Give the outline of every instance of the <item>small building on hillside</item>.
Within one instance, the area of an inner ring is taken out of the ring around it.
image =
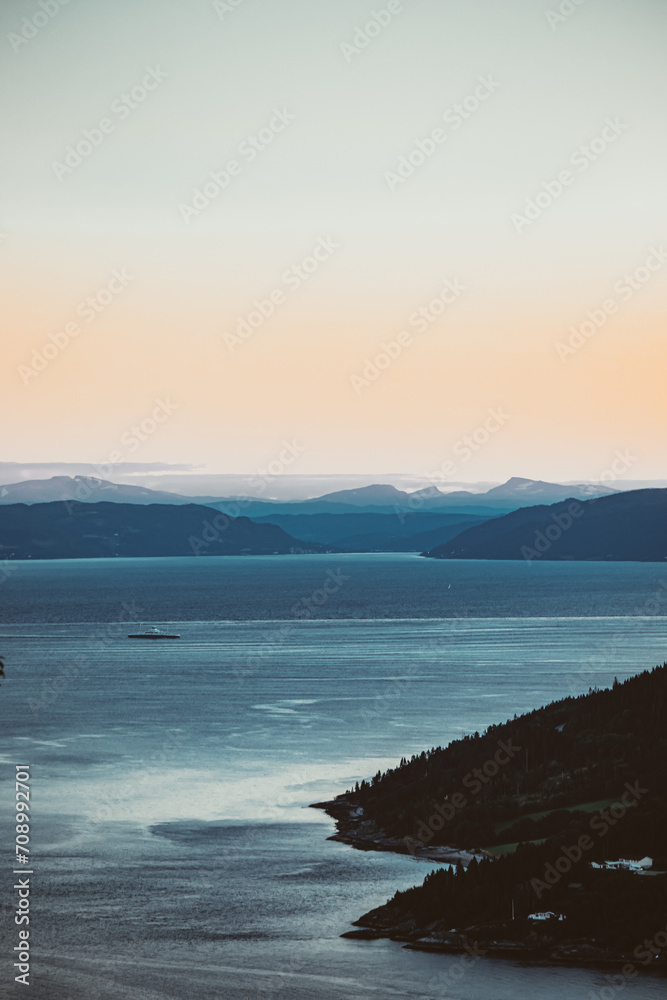
[[[647,870],[651,868],[653,864],[653,859],[647,856],[639,860],[623,859],[619,859],[615,861],[604,861],[600,863],[591,862],[590,867],[598,869],[617,870],[621,870],[639,873]]]

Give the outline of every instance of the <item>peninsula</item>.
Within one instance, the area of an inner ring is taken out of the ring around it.
[[[336,820],[336,838],[361,849],[396,850],[449,865],[429,874],[422,885],[396,895],[384,905],[363,915],[346,937],[388,937],[422,950],[463,951],[477,945],[487,953],[549,961],[667,968],[667,741],[663,733],[667,698],[667,664],[604,689],[568,698],[411,758],[329,802],[316,804]]]

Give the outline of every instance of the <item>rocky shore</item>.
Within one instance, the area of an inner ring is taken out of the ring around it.
[[[343,933],[340,937],[370,940],[384,938],[403,943],[404,947],[414,950],[467,955],[473,960],[486,955],[548,965],[566,965],[620,968],[629,976],[648,968],[631,955],[622,954],[599,943],[581,938],[568,938],[562,927],[543,924],[538,927],[528,919],[453,929],[438,921],[424,925],[410,912],[391,901],[369,912],[352,924],[356,929]],[[388,836],[363,814],[363,810],[342,795],[330,801],[315,803],[310,807],[322,810],[335,820],[337,832],[328,839],[339,841],[360,850],[390,851],[407,854],[444,865],[461,863],[466,867],[479,854],[447,847],[428,847],[409,849],[402,840]],[[667,953],[651,962],[649,971],[667,973]]]
[[[466,867],[474,857],[481,857],[483,854],[442,846],[407,847],[402,839],[388,836],[371,821],[364,816],[363,810],[350,801],[344,794],[332,800],[313,804],[311,808],[321,809],[334,819],[336,824],[336,833],[327,839],[339,841],[361,850],[389,851],[404,854],[410,854],[416,858],[435,861],[442,865],[462,863]]]
[[[453,954],[466,954],[472,958],[487,956],[555,965],[559,964],[615,968],[629,966],[636,972],[647,968],[645,963],[638,964],[635,956],[616,953],[611,949],[583,939],[569,939],[551,932],[548,928],[537,929],[527,920],[457,929],[447,928],[439,921],[420,927],[414,917],[394,904],[388,903],[367,913],[353,923],[358,929],[343,933],[341,937],[370,940],[384,938],[403,943],[408,949]],[[650,968],[652,972],[667,973],[667,961],[661,957],[652,961]]]

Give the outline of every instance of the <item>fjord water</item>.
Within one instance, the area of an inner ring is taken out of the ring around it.
[[[608,970],[539,967],[488,959],[476,962],[404,950],[398,943],[341,940],[351,921],[398,890],[421,881],[433,864],[387,853],[360,852],[328,840],[334,825],[308,804],[329,797],[397,760],[552,700],[625,678],[667,658],[666,569],[654,564],[544,564],[429,561],[410,555],[60,561],[17,564],[1,588],[3,610],[0,645],[8,674],[0,692],[4,736],[1,793],[3,843],[13,843],[13,765],[29,763],[32,777],[32,996],[40,1000],[198,998],[405,998],[479,1000],[612,996]],[[663,996],[665,980],[644,976],[623,981],[623,993],[635,1000]],[[141,643],[125,638],[140,622],[176,630],[181,640]],[[5,959],[0,995],[11,995],[11,959]],[[11,954],[15,928],[3,921],[3,954]]]

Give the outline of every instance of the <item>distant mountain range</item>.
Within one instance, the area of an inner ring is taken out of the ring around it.
[[[520,505],[531,505],[537,501],[555,502],[573,497],[579,499],[589,499],[608,495],[619,492],[605,485],[583,483],[574,485],[569,484],[556,484],[517,477],[513,477],[504,484],[489,489],[483,496],[493,502],[500,499],[505,500],[520,501]]]
[[[266,474],[259,470],[248,474],[210,472],[203,465],[132,462],[121,462],[112,465],[56,462],[30,463],[0,461],[0,486],[58,476],[98,478],[194,498],[203,496],[219,498],[246,495],[260,495],[281,502],[294,502],[350,489],[362,488],[370,483],[390,484],[403,491],[432,489],[436,479],[422,474],[396,472],[333,474],[303,474],[287,471],[280,475]],[[439,484],[442,491],[455,490],[479,494],[499,485],[499,481],[480,480],[473,483],[458,479]],[[667,488],[667,478],[648,480],[613,480],[613,490],[624,491],[648,488]],[[571,487],[578,487],[582,481],[570,479],[557,481]]]
[[[156,491],[144,487],[118,484],[97,478],[80,476],[57,476],[44,480],[29,480],[0,487],[0,504],[11,504],[20,503],[31,504],[65,500],[96,503],[103,502],[145,504],[193,504],[193,498],[163,491]]]
[[[0,487],[0,523],[10,523],[4,515],[8,508],[21,504],[29,507],[65,502],[67,508],[111,505],[130,508],[114,524],[135,524],[132,508],[197,507],[201,521],[206,519],[205,509],[213,519],[218,512],[241,522],[280,528],[286,536],[270,551],[284,551],[309,545],[312,552],[331,547],[339,551],[370,552],[396,551],[419,552],[449,559],[455,540],[481,528],[484,523],[523,508],[535,510],[536,501],[552,503],[572,499],[599,499],[603,496],[629,496],[595,484],[585,484],[575,487],[517,478],[478,494],[467,490],[445,493],[433,485],[411,493],[389,484],[373,484],[302,501],[284,502],[248,497],[188,496],[81,476],[58,476],[45,480],[29,480]],[[162,520],[165,514],[156,512],[141,523],[146,532],[151,516]],[[266,552],[265,539],[257,537],[261,550]],[[472,536],[474,545],[485,545]],[[221,543],[221,550],[232,542],[227,542]],[[75,541],[79,552],[81,540]],[[248,544],[254,552],[252,539]]]
[[[0,508],[0,559],[40,559],[162,556],[284,554],[322,552],[322,546],[311,542],[299,542],[276,525],[255,523],[245,517],[230,519],[199,505],[128,504],[107,502],[87,503],[55,501],[50,503],[14,504]]]
[[[373,482],[388,483],[405,490],[417,489],[429,485],[428,479],[422,475],[389,472],[372,475],[359,473],[341,474],[301,474],[288,471],[279,475],[272,475],[259,470],[246,474],[209,472],[204,466],[191,464],[146,463],[130,461],[111,464],[46,462],[42,463],[0,462],[0,485],[59,476],[95,477],[147,488],[190,496],[223,497],[256,494],[259,488],[269,497],[282,501],[296,501],[341,490],[361,487]],[[479,492],[499,484],[496,480],[471,484],[463,481],[453,481],[449,488],[468,489]],[[667,482],[658,484],[667,486]]]
[[[473,515],[456,508],[406,512],[403,508],[356,507],[345,502],[329,501],[337,512],[313,512],[313,503],[263,505],[260,516],[230,516],[208,506],[190,503],[174,494],[168,503],[152,502],[160,493],[102,483],[94,489],[89,501],[67,500],[27,503],[8,503],[9,487],[0,507],[0,559],[213,554],[259,554],[336,551],[341,552],[420,552],[430,558],[661,561],[667,559],[667,489],[647,489],[579,500],[572,497],[554,504],[521,507],[508,513],[481,505]],[[28,483],[26,492],[33,496],[44,491],[43,484]],[[221,506],[235,506],[236,513],[247,508],[235,501],[219,501]],[[127,489],[133,502],[121,501]],[[295,507],[299,513],[282,513]]]
[[[572,497],[587,499],[618,492],[608,487],[596,484],[564,485],[513,477],[505,483],[481,493],[464,490],[444,492],[434,485],[410,493],[385,484],[375,484],[356,489],[337,491],[304,503],[336,503],[366,508],[383,506],[406,507],[413,509],[432,509],[464,503],[504,506],[497,501],[508,501],[512,507],[532,505],[537,500],[554,502]]]
[[[630,491],[584,501],[569,500],[560,503],[523,508],[467,529],[454,538],[423,553],[427,557],[451,559],[602,560],[645,561],[667,561],[667,488]]]
[[[479,493],[463,489],[446,493],[434,485],[412,492],[405,491],[388,484],[374,484],[350,490],[342,490],[307,500],[282,501],[253,497],[192,496],[137,486],[118,484],[94,477],[74,476],[57,476],[49,479],[18,482],[0,487],[0,503],[34,503],[61,500],[76,500],[95,503],[101,500],[123,503],[198,503],[206,505],[219,505],[240,502],[247,506],[261,507],[263,511],[280,509],[281,513],[339,513],[343,508],[352,511],[359,509],[404,509],[414,511],[441,509],[445,507],[478,506],[513,509],[533,504],[537,500],[555,502],[572,497],[585,499],[617,492],[609,487],[596,484],[562,485],[514,477],[504,484]]]

